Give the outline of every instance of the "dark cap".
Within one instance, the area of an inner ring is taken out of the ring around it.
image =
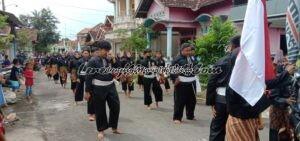
[[[189,43],[183,43],[181,46],[180,51],[181,51],[186,48],[189,47],[194,47]]]
[[[97,41],[92,44],[93,47],[96,47],[100,49],[111,50],[111,45],[108,41],[104,40],[100,41]]]

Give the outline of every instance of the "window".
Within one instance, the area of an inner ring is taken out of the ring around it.
[[[248,0],[233,0],[233,5],[236,6],[243,5],[247,4]],[[265,0],[268,1],[270,0]]]
[[[247,4],[248,0],[234,0],[233,3],[234,6],[242,5]]]
[[[287,49],[286,36],[284,35],[280,35],[280,48],[283,52],[284,55],[287,55]]]

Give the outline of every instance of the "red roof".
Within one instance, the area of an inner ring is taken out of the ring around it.
[[[196,11],[203,7],[208,6],[219,2],[226,1],[224,0],[141,0],[137,10],[135,16],[139,18],[146,18],[148,12],[153,2],[156,2],[166,7],[171,7],[186,8],[193,9],[191,10]],[[229,0],[225,0],[227,1]]]
[[[207,6],[218,2],[225,1],[223,0],[160,0],[162,4],[166,6],[167,7],[176,7],[185,8],[189,8],[195,11],[200,9],[202,7]]]
[[[105,35],[107,32],[112,30],[112,28],[111,24],[106,24],[100,23],[98,24],[94,27],[90,29],[89,34],[93,40],[93,41],[97,41],[102,40],[105,38]]]
[[[78,34],[77,32],[77,35],[81,35],[88,34],[91,28],[86,28],[82,29]]]

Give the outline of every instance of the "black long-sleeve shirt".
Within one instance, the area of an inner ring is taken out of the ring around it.
[[[118,68],[119,66],[119,64],[114,62],[112,62],[105,58],[96,57],[92,57],[88,62],[86,68],[87,68],[86,73],[86,78],[85,82],[86,86],[85,91],[87,92],[91,92],[93,87],[93,83],[92,85],[93,79],[96,79],[102,81],[113,81],[113,74],[111,73],[103,73],[103,69],[109,67]],[[102,71],[101,69],[102,67]]]
[[[206,95],[206,105],[215,105],[217,94],[217,88],[220,87],[227,87],[229,83],[230,77],[232,70],[233,64],[229,61],[231,61],[231,54],[228,54],[219,60],[214,66],[214,67],[218,67],[223,71],[220,73],[213,74],[209,77],[208,81]]]
[[[190,56],[190,61],[192,62],[188,62],[188,57],[182,56],[184,55],[180,55],[176,57],[172,62],[171,66],[175,66],[177,65],[179,67],[183,67],[185,69],[193,69],[197,64],[196,60],[193,60]],[[194,77],[195,75],[194,71],[189,71],[191,72],[181,73],[171,73],[171,75],[170,76],[172,81],[176,81],[174,80],[179,76],[190,77]],[[189,66],[190,65],[192,66]],[[192,68],[189,68],[190,67]]]
[[[271,100],[264,94],[260,100],[253,106],[252,106],[244,99],[237,93],[229,87],[227,87],[226,98],[227,107],[229,114],[235,117],[243,119],[257,118],[262,111],[263,111],[270,106],[271,102]],[[266,85],[268,90],[276,88],[286,81],[289,77],[288,72],[285,71],[274,79],[266,81]]]
[[[79,62],[78,60],[76,67],[77,67],[76,71],[77,69],[77,74],[81,80],[84,80],[86,75],[85,72],[85,70],[89,60],[89,58],[81,58],[80,60],[79,58]]]

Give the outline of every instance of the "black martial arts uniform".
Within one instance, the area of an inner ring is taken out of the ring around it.
[[[174,91],[175,96],[175,100],[174,111],[173,120],[177,120],[181,121],[182,120],[184,108],[186,108],[186,116],[188,120],[192,120],[196,117],[194,117],[194,112],[196,104],[196,78],[194,74],[192,73],[180,73],[182,74],[177,74],[177,79],[178,84],[175,84],[175,93]],[[186,68],[188,64],[192,65],[192,66],[196,65],[196,61],[194,61],[189,57],[187,57],[180,55],[172,61],[172,66],[174,66],[177,64],[182,67]],[[173,75],[173,77],[176,77],[176,76]]]
[[[76,90],[77,78],[78,77],[77,74],[77,70],[79,66],[78,66],[80,58],[73,57],[70,61],[69,64],[70,77],[71,81],[71,88],[73,91]]]
[[[59,76],[58,65],[59,64],[58,60],[58,56],[53,56],[50,60],[50,65],[52,70],[54,66],[55,67],[56,64],[56,70],[55,74],[52,75],[54,76],[52,76],[55,82],[57,82],[59,80]]]
[[[96,73],[94,70],[90,70],[88,69],[86,73],[87,73],[85,84],[86,84],[86,87],[85,91],[93,94],[93,98],[96,118],[97,129],[99,132],[102,131],[106,130],[107,128],[112,127],[113,129],[117,129],[118,125],[119,116],[120,110],[120,103],[116,87],[113,81],[113,77],[112,73],[104,73],[97,71]],[[87,68],[88,67],[95,68],[99,69],[104,67],[108,67],[110,65],[108,60],[106,58],[94,57],[88,62]],[[106,101],[108,105],[110,110],[109,113],[109,121],[107,120],[106,109]],[[115,64],[111,64],[113,68],[114,67],[119,67]]]
[[[152,104],[151,89],[155,97],[155,101],[158,102],[164,101],[163,100],[162,89],[156,77],[156,74],[152,72],[148,72],[150,73],[145,73],[143,77],[144,95],[144,104],[148,106],[150,106]],[[147,68],[155,67],[156,62],[155,61],[155,60],[149,57],[148,58],[144,58],[141,62],[141,66],[142,65]]]
[[[58,60],[58,66],[60,75],[59,79],[60,77],[60,82],[63,87],[67,82],[67,75],[68,71],[67,70],[68,66],[68,62],[67,58],[63,57],[60,57]]]
[[[75,100],[76,102],[81,101],[83,101],[84,91],[84,83],[86,75],[86,73],[84,69],[86,69],[86,66],[89,60],[89,58],[82,58],[78,61],[78,65],[77,74],[79,82],[77,81],[76,87]]]
[[[122,90],[126,92],[128,90],[130,92],[134,90],[134,83],[132,82],[132,75],[128,75],[130,76],[124,76],[126,77],[122,78],[121,82],[122,86]],[[129,57],[123,56],[123,58],[122,56],[120,60],[121,66],[122,68],[129,67],[131,67],[132,68],[134,64],[133,60]],[[129,80],[130,78],[131,80]]]
[[[143,85],[143,75],[138,74],[138,78],[137,83],[139,85]],[[143,59],[142,57],[138,57],[140,58],[136,61],[136,65],[141,65],[141,63]]]
[[[156,65],[156,66],[161,67],[165,67],[165,60],[164,62],[163,58],[157,58],[155,59]],[[165,89],[170,89],[170,86],[169,81],[167,77],[165,77],[164,84]],[[165,74],[160,74],[163,75]]]
[[[215,117],[212,119],[210,127],[210,133],[209,140],[212,141],[224,141],[225,139],[226,127],[226,123],[228,116],[228,114],[226,106],[226,97],[225,99],[226,91],[226,87],[228,86],[233,66],[234,66],[235,60],[237,55],[239,51],[239,48],[237,48],[231,53],[230,53],[219,60],[214,66],[215,68],[219,68],[223,71],[220,73],[212,74],[209,78],[207,86],[206,99],[206,105],[213,106],[216,113]]]

